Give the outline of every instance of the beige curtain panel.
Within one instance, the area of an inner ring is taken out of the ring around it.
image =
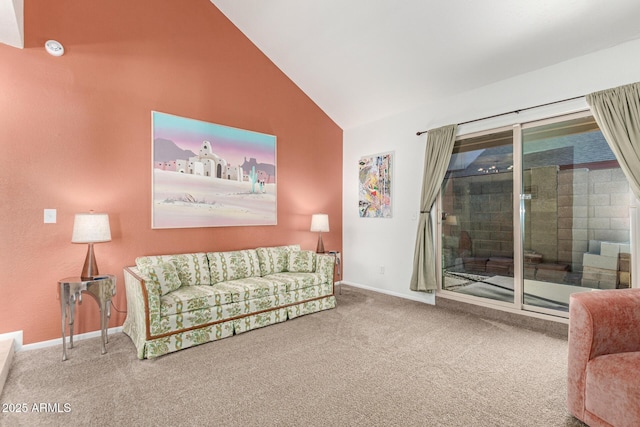
[[[410,289],[414,291],[431,292],[437,288],[435,248],[431,210],[438,194],[451,157],[458,125],[454,124],[435,129],[429,130],[426,144],[424,168],[419,220],[414,254],[412,278],[410,284]]]
[[[628,180],[635,196],[640,199],[640,83],[631,84],[593,93],[585,97],[598,124]]]

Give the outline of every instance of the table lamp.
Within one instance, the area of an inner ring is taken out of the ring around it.
[[[447,214],[445,220],[445,224],[450,226],[454,226],[458,225],[457,216],[455,215]]]
[[[99,274],[93,248],[94,243],[106,242],[111,240],[111,235],[110,231],[108,214],[104,213],[81,213],[75,215],[72,239],[72,243],[88,243],[88,249],[81,275],[81,280],[90,280]]]
[[[319,236],[318,241],[316,252],[319,253],[325,253],[322,237],[322,232],[329,232],[329,220],[327,214],[312,214],[311,226],[310,231],[315,232],[319,232]]]

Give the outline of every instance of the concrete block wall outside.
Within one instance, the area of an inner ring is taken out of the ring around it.
[[[630,244],[619,243],[609,242],[601,242],[601,246],[600,255],[604,256],[613,257],[617,257],[621,253],[630,253]]]
[[[598,255],[595,254],[585,253],[583,257],[583,267],[592,267],[617,271],[618,269],[618,256],[616,255],[615,257]]]

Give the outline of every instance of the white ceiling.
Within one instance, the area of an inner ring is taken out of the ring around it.
[[[23,15],[23,8],[24,10],[23,0],[0,0],[0,42],[8,45],[20,48],[24,48]]]
[[[211,0],[243,33],[342,128],[346,129],[418,107],[436,99],[457,94],[619,44],[640,37],[640,1],[636,0],[293,0]]]
[[[347,129],[414,108],[424,104],[619,44],[640,37],[640,0],[290,0],[211,0],[243,33],[342,128]],[[22,22],[23,0],[0,0],[0,42],[19,47],[23,45]]]

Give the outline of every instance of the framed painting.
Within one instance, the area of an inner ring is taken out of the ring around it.
[[[276,136],[211,123],[153,111],[152,116],[152,228],[176,228],[277,225]]]
[[[360,217],[379,218],[392,218],[392,182],[393,152],[387,153],[378,154],[362,157],[359,161],[359,211]]]

